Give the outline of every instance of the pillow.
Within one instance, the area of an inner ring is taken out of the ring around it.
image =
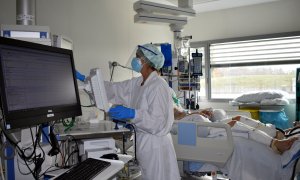
[[[212,115],[211,121],[213,122],[222,120],[226,118],[227,118],[227,116],[226,112],[222,109],[214,109]]]
[[[289,100],[285,98],[277,98],[273,99],[263,99],[260,104],[263,105],[287,105],[289,104]]]
[[[287,93],[283,91],[277,90],[268,90],[270,91],[265,91],[251,92],[245,93],[239,96],[232,101],[234,101],[246,103],[249,102],[255,102],[259,103],[264,99],[271,99],[282,98],[287,95]]]

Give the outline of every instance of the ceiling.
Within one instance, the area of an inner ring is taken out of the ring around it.
[[[195,13],[200,13],[204,12],[213,11],[219,10],[232,8],[246,6],[265,3],[271,2],[278,1],[280,0],[193,0],[193,9],[197,12]],[[161,3],[166,2],[165,4],[178,6],[178,0],[160,0]],[[156,0],[152,0],[154,1]]]

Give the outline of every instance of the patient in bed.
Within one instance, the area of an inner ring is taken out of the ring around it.
[[[188,113],[181,108],[181,106],[174,104],[174,116],[176,120],[189,119],[194,121],[211,122],[217,121],[221,122],[226,123],[232,128],[233,136],[240,136],[245,137],[252,140],[266,145],[270,147],[275,153],[281,154],[285,151],[290,149],[293,144],[299,137],[284,138],[284,136],[281,132],[276,130],[275,126],[270,124],[265,124],[253,119],[247,117],[241,116],[237,116],[230,118],[226,118],[226,111],[218,109],[214,110],[210,108],[204,110]],[[209,128],[209,135],[221,135],[226,136],[226,133],[224,129],[214,128]],[[185,118],[189,116],[192,118]]]

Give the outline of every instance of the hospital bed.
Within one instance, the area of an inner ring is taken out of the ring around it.
[[[178,129],[177,134],[172,133],[173,142],[177,157],[178,160],[198,161],[200,162],[209,163],[215,165],[219,167],[223,167],[232,153],[234,148],[233,143],[233,139],[231,130],[229,124],[219,123],[199,122],[183,121],[175,121],[174,124]],[[225,128],[227,136],[225,139],[219,139],[200,137],[197,136],[197,129],[200,127],[204,127]],[[181,128],[185,128],[185,130],[180,130]],[[191,140],[187,140],[188,137]]]
[[[232,134],[230,126],[227,124],[217,122],[213,123],[209,122],[192,122],[184,119],[175,121],[173,127],[180,128],[179,124],[184,125],[182,126],[187,127],[181,131],[178,129],[176,130],[177,134],[171,133],[172,135],[174,147],[176,151],[177,159],[180,160],[198,161],[200,162],[209,163],[217,166],[218,167],[223,167],[232,153],[234,148]],[[197,136],[197,130],[199,127],[203,127],[222,128],[226,130],[227,137],[224,139],[218,139],[202,137]],[[251,117],[251,114],[248,112],[237,111],[231,110],[225,110],[227,117],[233,117],[239,115],[245,116],[247,117]],[[180,133],[184,133],[183,137],[181,137],[186,139],[181,139],[177,138],[182,136]],[[186,138],[193,138],[193,140],[187,142]],[[195,129],[195,131],[191,130]]]
[[[238,137],[233,138],[230,126],[226,124],[220,123],[198,122],[194,122],[182,120],[175,121],[173,127],[175,127],[176,131],[171,132],[174,146],[178,160],[183,161],[187,161],[200,162],[206,164],[198,171],[206,172],[219,170],[226,173],[226,174],[231,173],[231,179],[249,179],[250,175],[250,179],[265,179],[266,177],[270,178],[269,174],[272,174],[274,179],[289,179],[293,171],[293,165],[283,169],[281,165],[277,163],[281,161],[281,155],[273,153],[271,149],[261,144],[244,138]],[[227,137],[217,138],[199,137],[197,131],[199,127],[207,127],[222,128],[226,130]],[[227,111],[228,117],[243,114],[239,111]],[[242,113],[250,118],[250,113],[246,114]],[[258,167],[256,163],[260,163]],[[257,158],[259,159],[252,159]]]

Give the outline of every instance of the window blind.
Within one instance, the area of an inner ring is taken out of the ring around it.
[[[281,64],[290,63],[294,61],[299,63],[300,57],[300,36],[291,36],[285,37],[262,39],[256,40],[239,41],[222,43],[218,43],[210,44],[210,59],[211,67],[234,64],[239,65],[247,64],[248,65],[253,64],[270,63]]]

